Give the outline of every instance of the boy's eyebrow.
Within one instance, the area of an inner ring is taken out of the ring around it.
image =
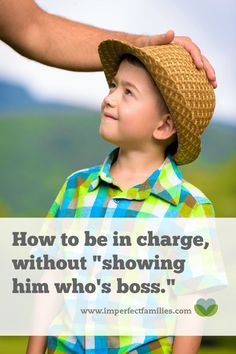
[[[133,88],[138,92],[140,93],[139,89],[136,87],[136,85],[131,82],[130,82],[126,80],[122,80],[120,81],[121,85],[126,86],[132,87]],[[113,80],[117,83],[118,81],[117,76],[116,78],[115,76]]]

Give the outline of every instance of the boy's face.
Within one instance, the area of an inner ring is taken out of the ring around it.
[[[154,134],[155,129],[161,121],[162,117],[162,113],[158,106],[158,93],[154,83],[148,72],[142,67],[131,64],[127,60],[123,60],[113,81],[108,94],[103,100],[101,108],[102,112],[101,121],[99,132],[104,139],[118,146],[125,148],[135,148],[155,143]]]

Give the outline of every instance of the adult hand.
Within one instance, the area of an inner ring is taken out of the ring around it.
[[[205,72],[210,83],[212,84],[213,88],[216,88],[217,86],[215,71],[211,64],[209,62],[207,58],[202,54],[200,49],[191,39],[191,38],[184,36],[175,36],[173,41],[171,42],[182,46],[183,47],[190,53],[195,64],[198,69],[204,69]]]
[[[205,56],[201,52],[200,48],[192,41],[190,37],[184,36],[175,36],[175,32],[171,30],[163,34],[148,36],[141,36],[137,37],[135,41],[135,45],[140,46],[138,47],[153,45],[162,45],[172,43],[178,44],[187,50],[190,54],[195,64],[198,69],[204,69],[205,72],[210,83],[212,84],[213,88],[217,87],[216,77],[214,69]]]
[[[21,54],[29,58],[48,65],[75,71],[94,71],[102,69],[97,50],[99,43],[104,40],[113,38],[126,41],[138,46],[158,45],[172,43],[176,43],[182,46],[190,53],[197,68],[204,69],[209,80],[215,89],[217,85],[214,70],[206,58],[202,55],[200,50],[197,46],[189,37],[181,36],[175,36],[174,31],[169,31],[163,34],[150,36],[146,35],[137,35],[100,29],[92,26],[64,19],[47,13],[43,10],[32,0],[25,0],[21,3],[17,0],[0,0],[0,38]]]

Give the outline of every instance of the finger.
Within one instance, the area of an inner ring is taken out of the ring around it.
[[[151,36],[151,39],[152,45],[162,45],[171,43],[173,40],[175,35],[174,31],[170,30],[163,34]]]
[[[203,54],[202,56],[204,68],[205,71],[208,79],[214,88],[218,87],[217,86],[215,70],[214,69],[208,60]]]
[[[215,89],[219,86],[218,85],[216,80],[212,82],[211,83],[214,89]]]
[[[203,69],[204,67],[204,65],[201,52],[199,48],[192,42],[189,46],[189,52],[191,55],[194,63],[198,69]]]
[[[185,48],[188,51],[192,58],[194,63],[198,69],[202,69],[204,66],[203,59],[202,61],[202,56],[201,52],[199,48],[189,37],[177,36],[176,36],[173,42],[178,44]]]
[[[167,32],[162,34],[147,36],[143,36],[139,37],[137,41],[137,45],[141,47],[143,46],[158,45],[162,45],[171,43],[173,40],[175,35],[173,31],[171,30]]]

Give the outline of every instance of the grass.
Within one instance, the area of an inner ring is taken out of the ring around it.
[[[205,348],[203,347],[199,352],[198,354],[235,354],[235,348],[216,347],[213,347],[209,348],[205,347]]]
[[[25,354],[27,345],[28,337],[9,337],[3,336],[5,337],[0,337],[0,354]]]

